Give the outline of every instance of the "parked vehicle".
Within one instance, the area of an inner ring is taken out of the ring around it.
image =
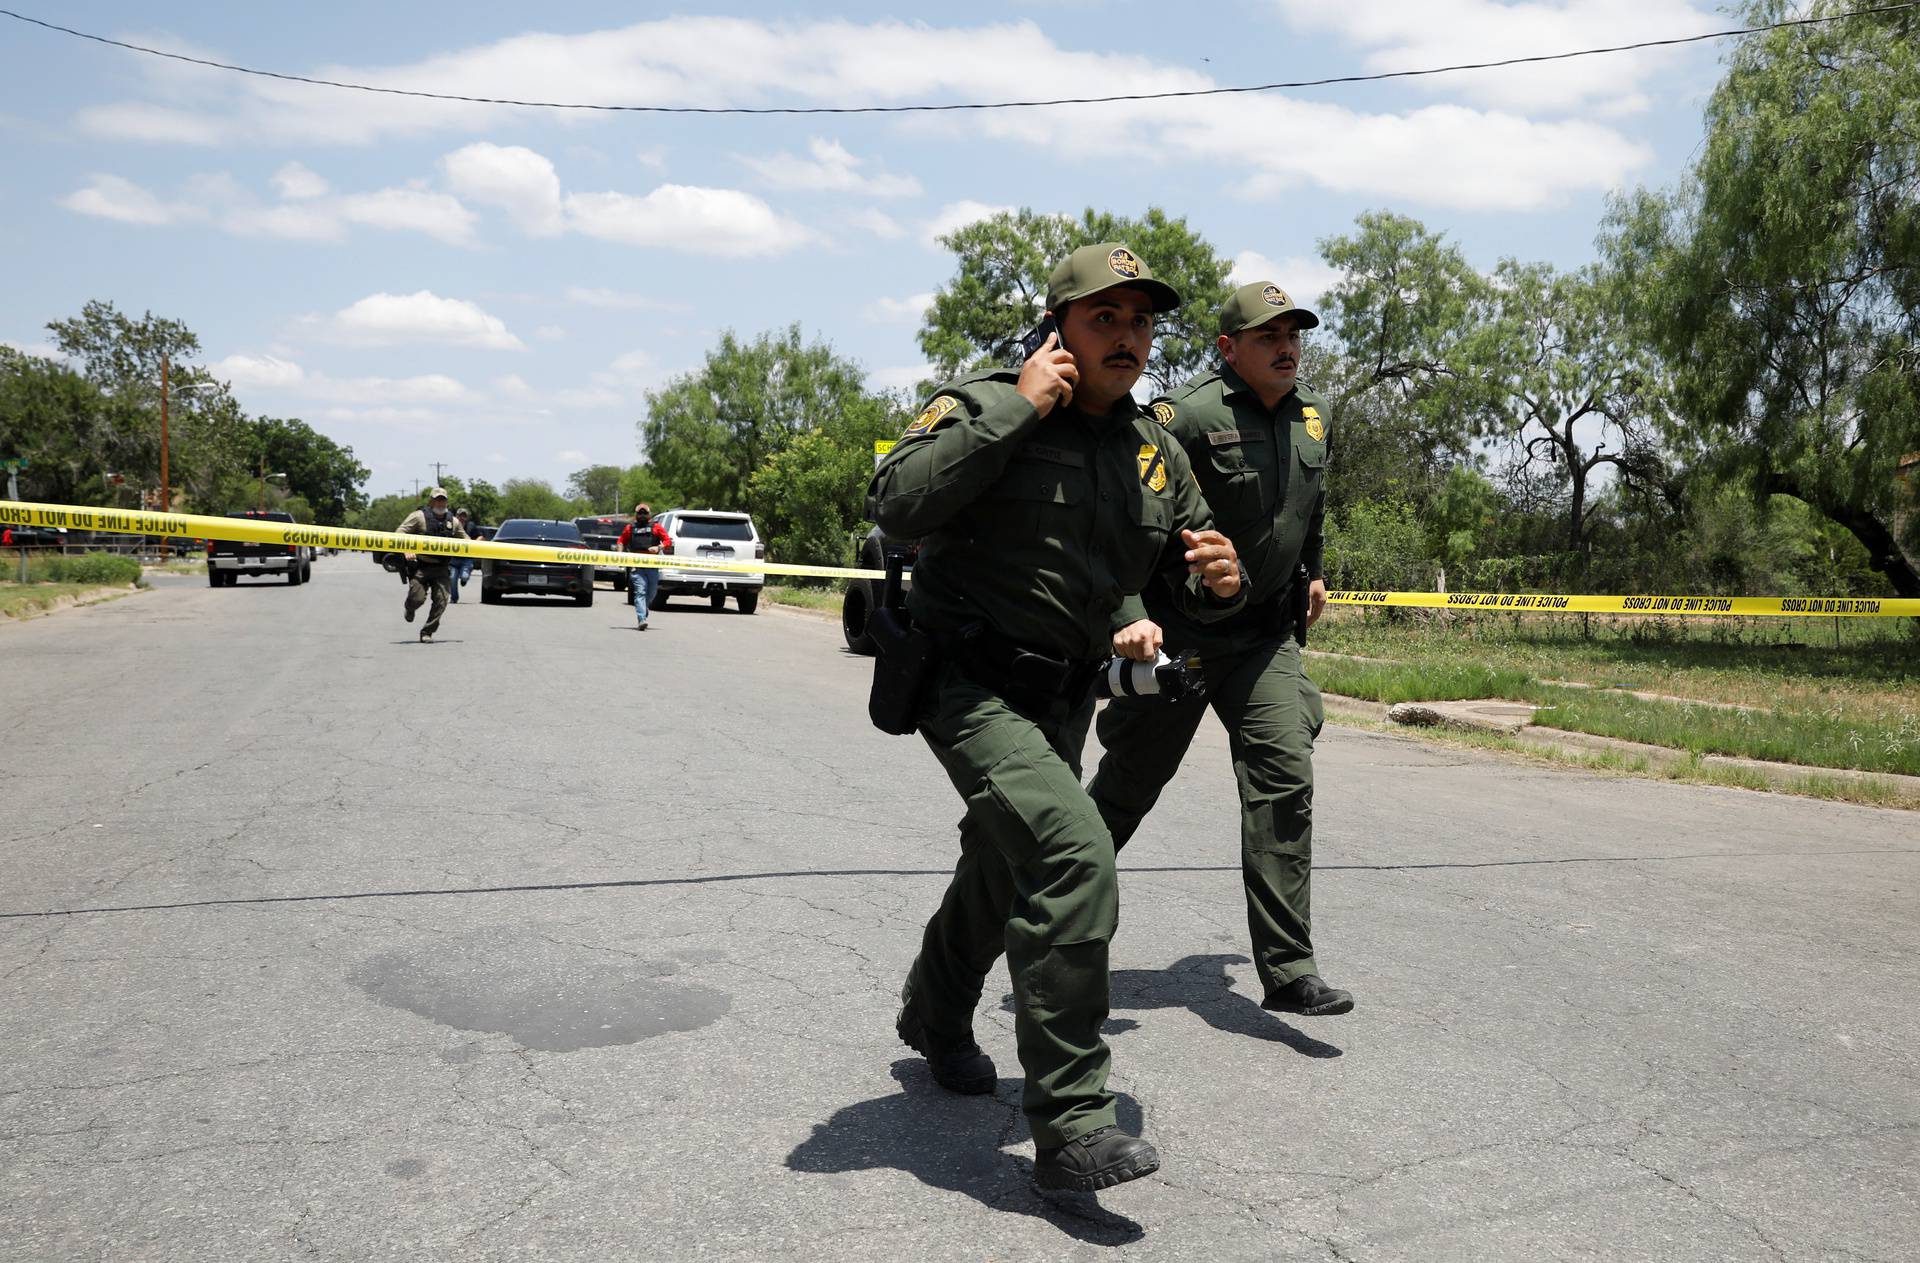
[[[610,552],[617,551],[618,539],[631,518],[614,515],[576,517],[574,523],[581,533],[585,546],[593,550]],[[627,591],[629,574],[628,568],[615,566],[596,566],[596,578],[609,580],[616,591]]]
[[[497,605],[505,594],[570,595],[577,606],[591,607],[594,596],[594,565],[484,558],[481,562],[481,601]],[[570,521],[533,519],[511,519],[499,525],[493,542],[504,544],[521,544],[552,548],[578,549],[584,546],[579,529]]]
[[[734,597],[742,614],[754,614],[765,579],[764,574],[698,569],[700,560],[724,560],[765,559],[765,547],[749,514],[740,512],[674,509],[658,518],[671,540],[662,550],[663,554],[686,560],[660,569],[660,582],[651,606],[660,609],[674,595],[706,595],[715,611],[723,609],[728,596]]]
[[[850,652],[869,656],[876,651],[868,629],[868,621],[883,599],[884,581],[876,579],[849,580],[843,599],[842,617],[843,633]],[[879,527],[875,525],[864,539],[858,552],[856,565],[862,569],[885,570],[889,560],[898,556],[910,568],[918,547],[917,542],[890,541]]]
[[[282,575],[290,586],[310,581],[314,550],[311,546],[227,541],[209,539],[206,544],[209,586],[234,586],[242,575]],[[248,510],[226,514],[229,518],[259,520],[293,524],[295,520],[288,512],[273,510]]]

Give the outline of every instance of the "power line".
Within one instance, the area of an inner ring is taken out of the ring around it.
[[[225,63],[147,47],[92,34],[0,8],[0,15],[56,32],[129,51],[235,73],[318,86],[433,100],[560,110],[696,115],[847,115],[983,111],[1208,97],[1383,81],[1550,62],[1681,45],[1920,9],[1920,0],[1686,36],[1553,53],[1419,69],[1237,86],[1086,97],[888,106],[843,106],[715,107],[578,103],[464,95],[328,80]]]

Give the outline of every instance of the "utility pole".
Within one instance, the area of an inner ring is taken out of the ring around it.
[[[444,462],[432,462],[435,469],[435,474],[434,485],[440,485],[444,482],[442,473]]]
[[[415,478],[413,481],[414,492],[413,492],[415,500],[419,499],[421,486],[419,479]]]

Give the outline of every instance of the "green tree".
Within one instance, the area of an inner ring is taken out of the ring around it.
[[[575,516],[574,507],[568,500],[558,494],[547,481],[536,479],[510,479],[503,485],[498,510],[502,521],[513,518],[568,519]]]
[[[823,428],[865,398],[861,368],[835,354],[828,343],[804,343],[797,323],[779,334],[762,334],[747,343],[728,330],[699,371],[684,375],[647,394],[647,416],[638,426],[651,470],[689,502],[711,508],[735,508],[745,503],[747,483],[757,469],[798,434]]]
[[[246,423],[256,460],[268,472],[284,473],[287,492],[311,504],[315,520],[324,525],[339,525],[350,510],[365,502],[361,487],[372,474],[356,460],[350,447],[341,447],[300,420],[260,417]]]
[[[1017,359],[1022,337],[1044,312],[1047,281],[1053,266],[1075,247],[1106,241],[1124,241],[1146,261],[1156,277],[1172,285],[1184,300],[1180,310],[1157,317],[1155,347],[1144,374],[1159,392],[1201,371],[1211,360],[1219,309],[1231,291],[1225,280],[1231,267],[1183,220],[1151,207],[1138,219],[1087,209],[1078,220],[1026,210],[1000,213],[956,230],[940,241],[958,257],[955,277],[933,297],[918,340],[942,380],[989,365],[1009,365]]]
[[[631,513],[635,505],[645,502],[657,514],[682,505],[683,498],[653,471],[650,465],[641,463],[629,467],[622,475],[617,496],[617,506],[620,512]]]
[[[1358,423],[1394,431],[1373,437],[1371,445],[1383,452],[1423,452],[1429,474],[1461,462],[1469,452],[1471,425],[1460,404],[1464,383],[1460,371],[1463,345],[1485,319],[1489,286],[1458,248],[1410,217],[1369,211],[1357,217],[1353,234],[1322,239],[1321,257],[1342,275],[1320,301],[1328,328],[1341,351],[1340,372],[1325,378],[1323,387],[1335,409],[1336,434],[1329,442],[1338,451],[1350,411]]]
[[[583,503],[583,513],[603,513],[613,510],[630,510],[632,505],[620,506],[620,485],[626,473],[620,466],[600,464],[576,471],[568,476],[566,490],[568,495]]]
[[[806,564],[844,565],[852,561],[854,535],[864,518],[864,493],[874,469],[874,441],[896,437],[910,419],[910,401],[904,397],[865,396],[822,427],[797,436],[756,471],[748,484],[748,502],[776,560]]]
[[[1911,10],[1851,15],[1837,0],[1816,0],[1809,10],[1836,21],[1757,33],[1740,41],[1707,109],[1707,141],[1689,176],[1671,192],[1640,192],[1614,206],[1605,247],[1628,281],[1642,329],[1668,360],[1675,382],[1676,418],[1671,439],[1692,457],[1744,482],[1761,495],[1786,494],[1810,505],[1854,535],[1900,596],[1920,596],[1920,490],[1897,476],[1901,457],[1920,448],[1920,115],[1920,16]],[[1785,0],[1758,0],[1743,11],[1756,24],[1799,15],[1803,7]]]
[[[104,415],[116,405],[81,374],[54,360],[26,355],[0,345],[0,455],[25,458],[29,465],[18,477],[21,496],[50,503],[106,504],[112,501],[101,474],[125,472],[136,487],[143,485],[150,454],[139,432],[104,424]],[[157,451],[157,430],[151,444]]]
[[[1478,436],[1507,437],[1524,465],[1543,464],[1566,489],[1567,553],[1585,553],[1590,542],[1586,513],[1595,470],[1609,465],[1620,478],[1664,487],[1668,481],[1656,425],[1661,405],[1657,367],[1628,331],[1612,279],[1595,266],[1561,274],[1547,264],[1523,264],[1509,258],[1499,264],[1485,305],[1487,318],[1472,324],[1452,349],[1452,381],[1442,393]]]

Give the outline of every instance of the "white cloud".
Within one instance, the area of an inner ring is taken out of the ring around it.
[[[884,240],[896,240],[906,235],[906,230],[891,216],[877,209],[866,208],[848,217],[846,222],[849,226]]]
[[[341,218],[334,207],[315,201],[270,206],[242,205],[233,207],[222,217],[221,224],[227,231],[244,236],[265,236],[291,240],[334,241],[345,237],[345,231]]]
[[[608,371],[623,378],[648,377],[654,372],[655,364],[652,356],[644,350],[635,350],[623,354],[612,361]]]
[[[272,184],[277,194],[284,199],[301,200],[324,196],[330,189],[327,181],[297,161],[290,161],[281,167],[272,178]]]
[[[762,158],[744,157],[740,159],[773,187],[792,190],[846,192],[881,197],[915,196],[921,192],[920,182],[912,177],[878,172],[867,174],[860,171],[865,161],[855,157],[837,140],[814,138],[809,143],[809,159],[785,152]]]
[[[895,126],[923,149],[931,141],[1069,155],[1079,167],[1113,162],[1178,164],[1180,180],[1212,166],[1236,193],[1257,197],[1312,188],[1458,208],[1528,210],[1624,183],[1654,155],[1601,119],[1632,104],[1636,89],[1609,88],[1594,76],[1619,76],[1613,57],[1550,69],[1529,89],[1510,73],[1448,76],[1425,87],[1479,94],[1496,108],[1451,105],[1369,111],[1279,94],[1129,103],[1100,108],[953,113],[904,119]],[[432,91],[607,103],[761,106],[780,103],[887,104],[1032,96],[1035,83],[1060,96],[1209,89],[1222,85],[1197,69],[1135,52],[1080,51],[1058,45],[1032,21],[945,27],[901,20],[772,22],[744,18],[676,16],[614,29],[560,35],[536,31],[388,67],[310,66],[327,77]],[[330,92],[269,80],[238,80],[147,68],[153,101],[86,111],[80,120],[93,134],[272,143],[369,144],[400,137],[475,131],[521,117],[506,107]],[[1529,40],[1580,36],[1593,29],[1692,30],[1701,18],[1690,5],[1663,19],[1656,0],[1436,0],[1441,17],[1384,0],[1356,0],[1329,10],[1281,9],[1307,29],[1341,31],[1385,56],[1429,56],[1483,35],[1507,49],[1506,24],[1533,25]],[[772,253],[800,241],[805,232],[741,193],[666,185],[644,196],[591,192],[562,199],[576,229],[609,240],[667,246],[682,231],[698,252],[738,256]],[[1541,120],[1535,113],[1589,104],[1578,116]],[[151,113],[176,104],[193,112],[190,120]],[[1649,63],[1633,61],[1625,78],[1639,84]]]
[[[326,181],[298,163],[288,163],[271,180],[282,202],[266,205],[226,173],[199,174],[184,181],[182,196],[169,200],[123,177],[97,173],[86,186],[61,199],[59,204],[80,213],[135,224],[162,226],[213,219],[222,230],[238,235],[312,241],[335,241],[344,237],[350,224],[399,231],[417,231],[454,245],[472,245],[476,217],[452,196],[416,188],[392,188],[342,196],[328,196]]]
[[[134,224],[149,225],[168,225],[204,217],[204,212],[189,202],[166,202],[151,191],[124,178],[107,174],[95,174],[87,185],[59,200],[59,204],[78,213]]]
[[[636,151],[634,155],[635,161],[641,165],[654,170],[664,170],[666,166],[666,157],[667,149],[663,146],[656,146]]]
[[[519,400],[531,397],[534,392],[527,382],[517,374],[509,374],[494,379],[493,386],[497,393],[507,398]]]
[[[564,293],[565,300],[571,303],[598,308],[629,310],[685,311],[685,304],[657,298],[643,293],[600,287],[569,286]]]
[[[22,343],[0,338],[0,346],[5,346],[24,355],[43,359],[66,360],[66,355],[51,343],[43,342]]]
[[[1378,72],[1482,62],[1618,44],[1633,41],[1698,35],[1718,26],[1711,10],[1669,0],[1429,0],[1415,7],[1398,0],[1344,0],[1336,5],[1275,4],[1275,10],[1295,31],[1332,33],[1371,51],[1364,60],[1367,70]],[[1676,52],[1646,50],[1415,79],[1412,83],[1424,90],[1519,112],[1580,110],[1611,115],[1646,107],[1640,85],[1674,63]]]
[[[747,257],[777,254],[807,241],[811,234],[802,226],[778,215],[765,202],[741,191],[667,184],[641,197],[615,192],[572,194],[565,199],[568,217],[575,230],[585,235],[629,245],[672,248],[725,257]]]
[[[931,291],[897,299],[883,296],[869,304],[864,313],[868,320],[885,324],[918,326],[935,297]]]
[[[524,344],[507,329],[503,322],[469,301],[442,297],[424,289],[408,295],[377,293],[364,298],[335,313],[325,324],[327,331],[340,339],[358,343],[383,345],[408,342],[430,342],[504,350],[524,350]]]
[[[1000,213],[1014,211],[1013,206],[991,205],[973,200],[962,200],[942,207],[922,228],[922,236],[928,245],[940,247],[939,239],[961,228]]]
[[[524,232],[537,236],[553,236],[563,231],[560,180],[551,160],[526,147],[477,143],[449,154],[441,161],[453,191],[473,201],[502,208]]]
[[[922,364],[878,369],[867,374],[866,383],[871,390],[911,390],[922,382],[930,380],[935,370],[932,365]]]
[[[1277,283],[1300,306],[1314,309],[1321,296],[1345,275],[1315,257],[1294,255],[1277,262],[1258,252],[1249,250],[1233,256],[1228,282],[1234,287],[1259,282]]]
[[[339,214],[348,222],[382,229],[416,231],[454,245],[472,245],[476,216],[453,197],[446,194],[407,188],[390,188],[371,193],[351,195],[338,200]]]
[[[216,146],[231,141],[230,124],[217,115],[196,113],[143,102],[124,102],[82,109],[76,119],[79,129],[92,135],[140,143],[166,143]]]
[[[536,340],[547,342],[555,342],[564,340],[567,336],[567,332],[562,326],[548,324],[539,326],[535,329],[533,335]]]
[[[296,362],[279,357],[235,354],[209,365],[209,371],[215,379],[227,382],[238,392],[253,390],[317,402],[366,405],[431,404],[473,404],[481,397],[459,381],[443,374],[426,374],[403,378],[375,376],[339,377],[306,370]]]

